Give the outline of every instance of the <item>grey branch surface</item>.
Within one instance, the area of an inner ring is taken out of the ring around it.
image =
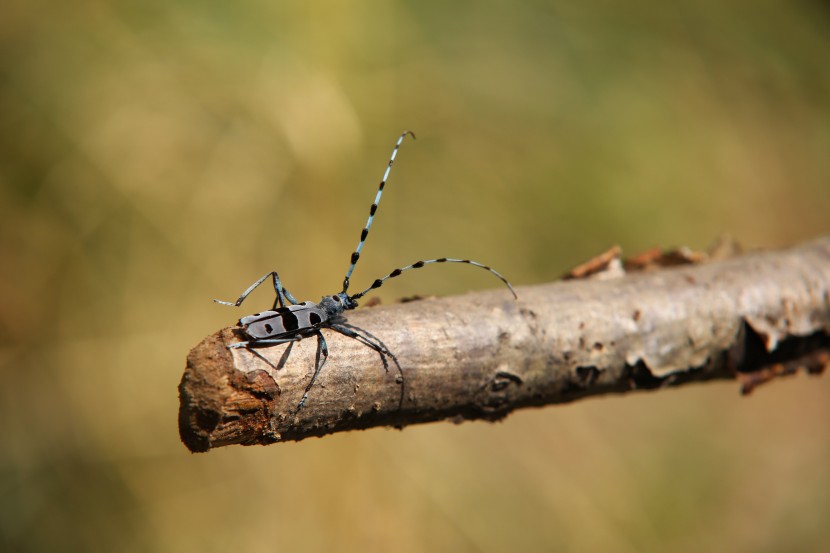
[[[375,351],[334,331],[324,330],[331,355],[302,410],[295,409],[313,372],[316,338],[298,341],[286,363],[278,371],[245,348],[229,350],[226,345],[240,340],[229,327],[206,338],[190,352],[180,387],[180,433],[184,444],[194,452],[231,444],[265,444],[378,426],[402,426],[440,420],[499,419],[518,408],[568,402],[583,397],[673,386],[716,379],[739,379],[745,393],[761,382],[802,369],[819,374],[830,361],[830,236],[789,250],[756,252],[724,260],[635,273],[620,272],[615,278],[570,280],[517,288],[518,302],[504,289],[453,297],[429,299],[347,312],[349,323],[375,335],[398,357],[404,379],[390,360],[388,372]],[[277,367],[285,345],[256,349]]]

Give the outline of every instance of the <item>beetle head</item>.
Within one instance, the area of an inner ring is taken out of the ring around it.
[[[341,292],[337,294],[329,296],[324,296],[318,306],[325,311],[332,318],[342,313],[346,310],[354,309],[357,305],[357,302],[349,297],[346,293]]]

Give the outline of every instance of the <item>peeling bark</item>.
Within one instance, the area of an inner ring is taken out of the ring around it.
[[[275,371],[286,346],[256,349],[270,364],[245,349],[228,350],[226,345],[239,340],[231,327],[207,337],[190,352],[180,387],[180,433],[184,444],[194,452],[231,444],[264,444],[377,426],[402,426],[438,420],[500,419],[517,408],[567,402],[587,396],[659,388],[715,379],[739,379],[745,392],[770,379],[803,369],[818,374],[830,363],[830,241],[829,237],[789,250],[753,253],[715,262],[701,263],[701,256],[686,251],[648,257],[648,265],[638,258],[638,273],[618,261],[616,250],[582,266],[566,281],[518,288],[518,302],[504,289],[347,312],[349,323],[378,336],[398,358],[404,377],[402,381],[393,362],[386,371],[377,353],[352,339],[324,329],[331,354],[303,409],[295,410],[313,371],[316,339],[297,342],[284,366]]]

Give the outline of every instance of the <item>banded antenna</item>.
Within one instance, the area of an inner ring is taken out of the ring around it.
[[[359,258],[375,216],[376,211],[380,202],[383,191],[399,148],[404,139],[407,135],[411,135],[414,140],[416,138],[414,133],[407,130],[402,133],[398,139],[391,154],[387,167],[380,182],[376,196],[370,208],[369,216],[365,227],[362,229],[359,242],[355,250],[351,255],[350,261],[350,265],[345,275],[343,283],[343,293],[347,292],[350,282],[350,278]]]
[[[396,269],[387,275],[374,281],[370,287],[363,291],[349,297],[352,300],[356,300],[362,297],[371,291],[381,287],[386,280],[396,277],[408,270],[421,268],[428,264],[439,263],[463,263],[471,265],[487,270],[501,280],[508,288],[516,300],[518,298],[517,294],[508,280],[498,272],[490,267],[474,261],[465,259],[439,258],[437,259],[419,261],[401,268]]]

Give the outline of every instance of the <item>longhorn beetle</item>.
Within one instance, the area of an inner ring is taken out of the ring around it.
[[[288,343],[289,347],[283,354],[280,365],[286,361],[293,343],[311,336],[317,336],[317,349],[314,371],[297,408],[298,412],[304,405],[310,392],[328,357],[328,346],[320,329],[331,329],[360,342],[377,352],[388,372],[387,356],[391,357],[397,366],[401,377],[401,404],[403,400],[403,374],[397,359],[378,338],[347,323],[343,313],[357,307],[357,300],[383,285],[386,280],[399,276],[405,271],[436,263],[464,263],[487,270],[503,282],[517,300],[516,294],[511,284],[500,273],[485,265],[468,259],[441,258],[419,261],[397,269],[383,277],[375,280],[370,286],[361,292],[349,295],[350,278],[359,258],[375,216],[384,188],[401,143],[407,135],[415,136],[411,131],[404,131],[396,142],[369,213],[367,222],[361,233],[358,245],[351,255],[350,264],[344,278],[342,292],[323,297],[319,303],[308,301],[300,303],[284,288],[276,271],[269,272],[254,283],[234,302],[213,300],[217,303],[230,306],[240,306],[250,293],[270,277],[277,295],[272,309],[241,318],[238,323],[239,331],[249,340],[231,344],[227,348],[245,348],[270,364],[266,359],[251,348]]]

